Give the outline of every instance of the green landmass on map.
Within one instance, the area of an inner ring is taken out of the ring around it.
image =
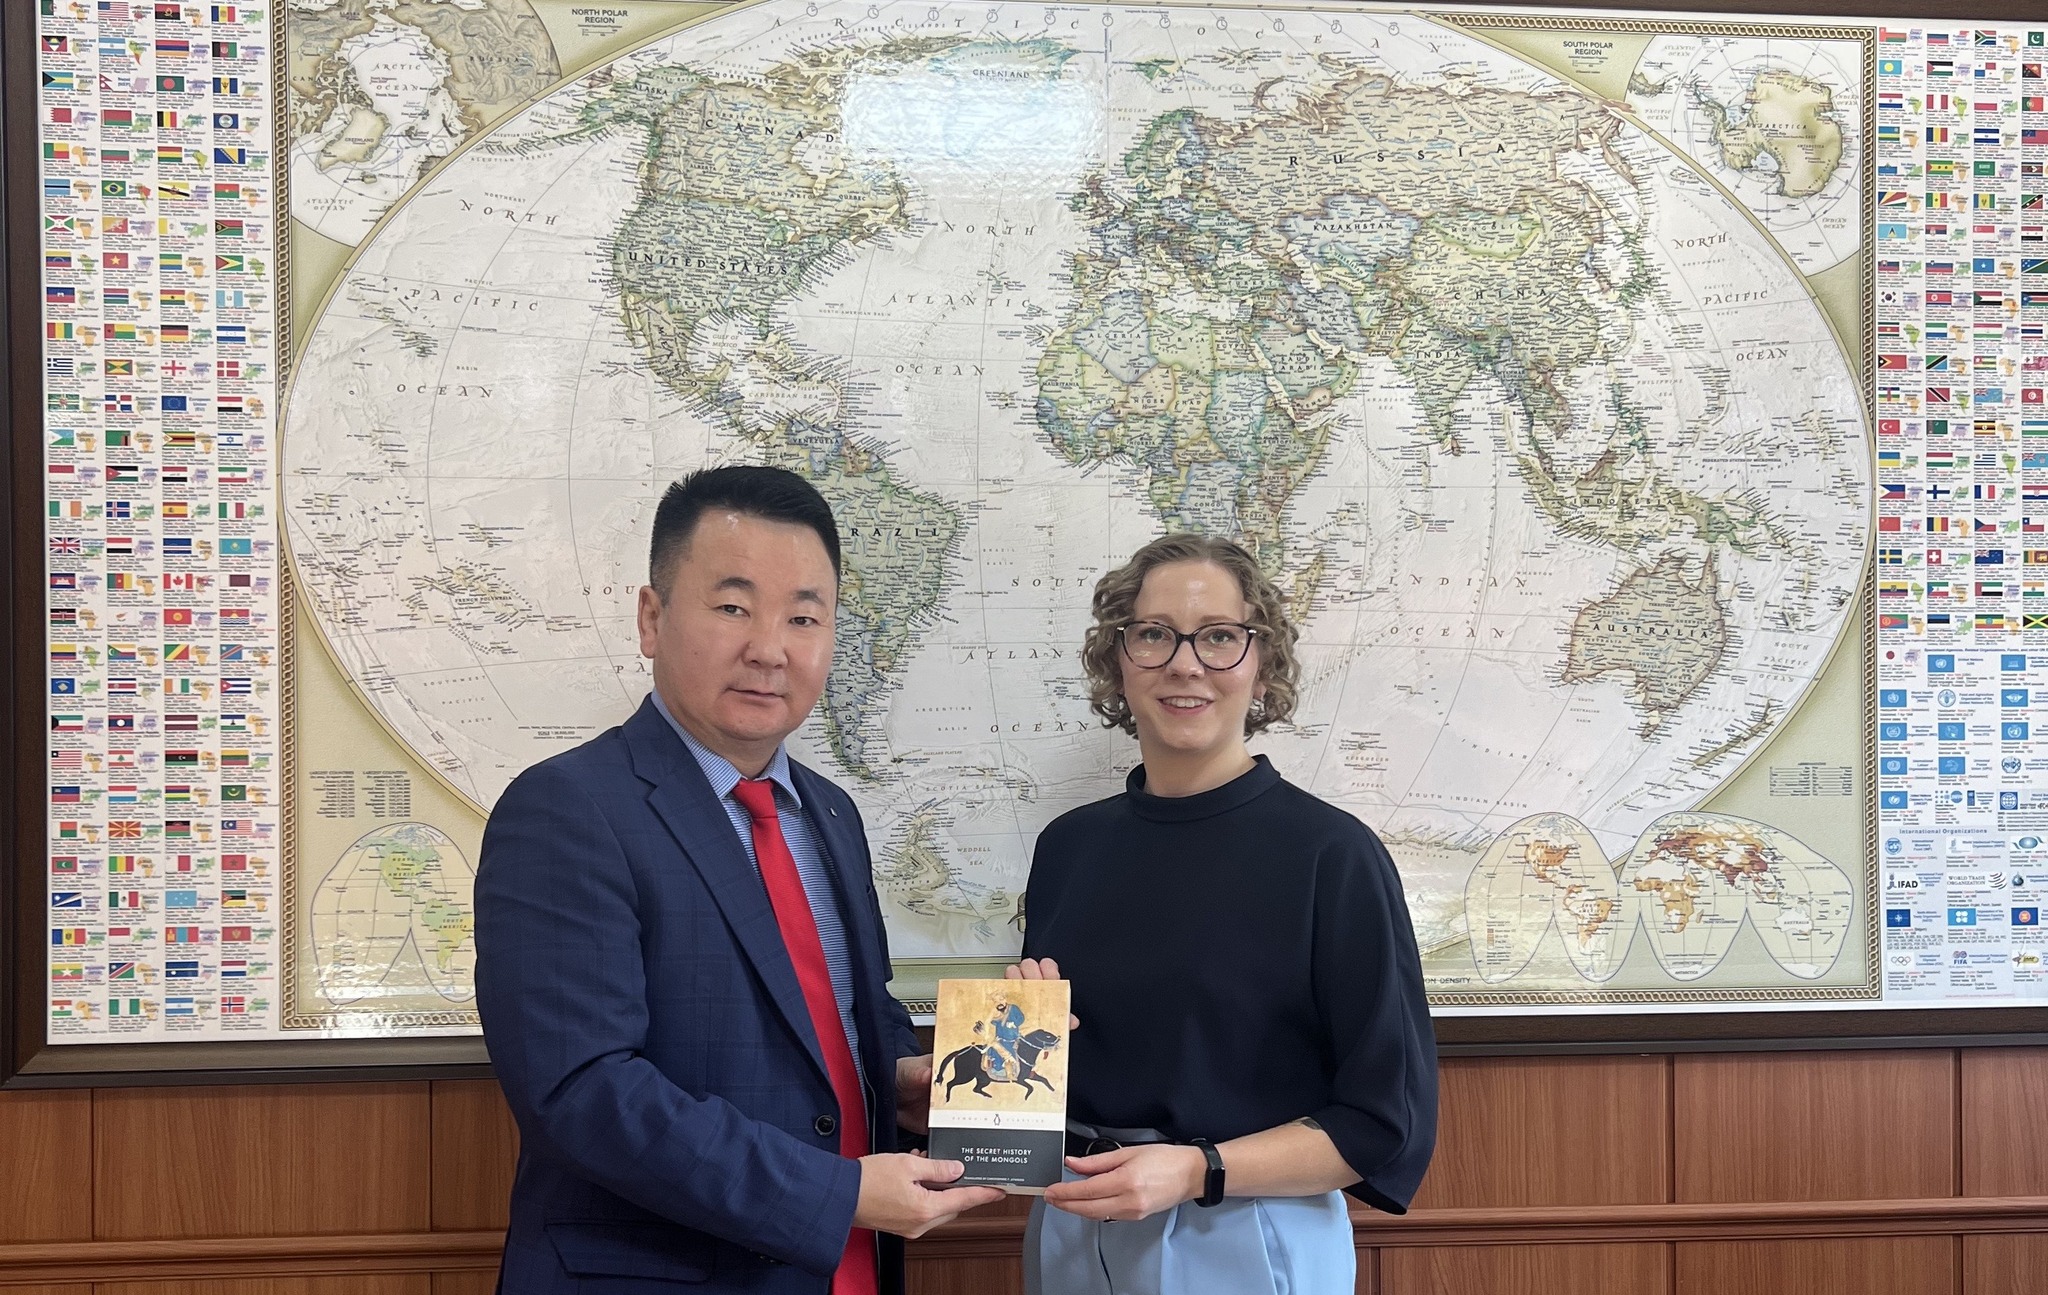
[[[1168,528],[1237,535],[1298,600],[1313,592],[1322,554],[1291,551],[1287,511],[1323,462],[1337,424],[1336,402],[1354,390],[1365,362],[1383,358],[1414,386],[1431,449],[1461,455],[1473,435],[1459,408],[1476,381],[1498,384],[1516,415],[1512,461],[1533,496],[1564,534],[1637,555],[1658,539],[1688,532],[1706,543],[1750,544],[1771,530],[1751,503],[1692,491],[1661,476],[1641,421],[1618,396],[1609,439],[1588,456],[1559,452],[1576,423],[1568,389],[1580,371],[1623,354],[1656,286],[1640,233],[1559,162],[1570,152],[1605,149],[1622,126],[1595,99],[1573,92],[1528,93],[1469,84],[1451,90],[1405,85],[1362,70],[1286,111],[1232,124],[1190,109],[1161,115],[1122,159],[1119,178],[1098,177],[1074,202],[1091,240],[1072,260],[1073,303],[1039,362],[1039,427],[1060,456],[1082,466],[1120,460],[1140,470],[1148,502]],[[1603,239],[1619,241],[1619,257],[1596,256]]]
[[[799,158],[806,141],[836,133],[846,79],[858,69],[931,62],[962,53],[967,41],[935,38],[893,43],[885,48],[823,51],[777,66],[760,84],[716,81],[678,67],[656,67],[585,102],[576,131],[585,135],[627,127],[644,132],[638,202],[620,223],[609,255],[625,329],[663,383],[750,444],[761,461],[789,467],[812,479],[832,504],[841,527],[844,562],[837,653],[821,712],[831,747],[849,771],[868,779],[885,776],[878,720],[922,628],[935,618],[964,525],[962,510],[942,497],[910,485],[872,442],[851,430],[847,384],[832,361],[805,353],[780,328],[774,315],[863,245],[908,229],[910,195],[886,166],[844,164],[818,175]]]

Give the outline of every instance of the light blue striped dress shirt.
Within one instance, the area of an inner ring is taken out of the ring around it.
[[[842,1026],[858,1071],[861,1053],[854,1016],[850,953],[836,893],[818,836],[792,780],[786,750],[780,747],[761,775],[773,782],[780,828],[803,885],[822,946]],[[731,763],[699,743],[671,715],[657,692],[651,693],[656,707],[693,755],[719,799],[750,863],[759,872],[749,811],[730,793],[743,776]]]

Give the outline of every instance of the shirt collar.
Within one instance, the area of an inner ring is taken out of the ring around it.
[[[655,707],[681,740],[697,762],[716,795],[723,801],[744,776],[727,760],[700,743],[673,717],[657,690],[650,690],[650,697]],[[779,744],[773,756],[761,775],[772,782],[798,808],[802,808],[802,800],[794,785],[786,749]]]

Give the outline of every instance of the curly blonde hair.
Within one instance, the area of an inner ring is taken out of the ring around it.
[[[1257,631],[1255,638],[1260,657],[1257,682],[1264,688],[1263,703],[1248,711],[1244,728],[1247,738],[1292,716],[1297,697],[1299,664],[1294,651],[1300,632],[1288,616],[1284,599],[1246,550],[1230,540],[1190,533],[1173,533],[1152,541],[1098,581],[1093,596],[1094,623],[1086,633],[1081,656],[1092,708],[1106,726],[1137,733],[1130,708],[1121,688],[1119,631],[1134,618],[1136,602],[1146,575],[1158,567],[1179,562],[1210,562],[1232,574],[1251,610],[1247,623]]]

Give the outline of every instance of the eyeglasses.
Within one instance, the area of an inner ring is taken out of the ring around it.
[[[1203,626],[1191,633],[1181,633],[1169,625],[1152,621],[1138,621],[1121,627],[1118,632],[1125,654],[1132,663],[1142,669],[1157,669],[1166,666],[1178,652],[1182,642],[1192,644],[1195,657],[1202,666],[1216,670],[1232,670],[1245,659],[1258,628],[1238,623],[1217,623]]]

